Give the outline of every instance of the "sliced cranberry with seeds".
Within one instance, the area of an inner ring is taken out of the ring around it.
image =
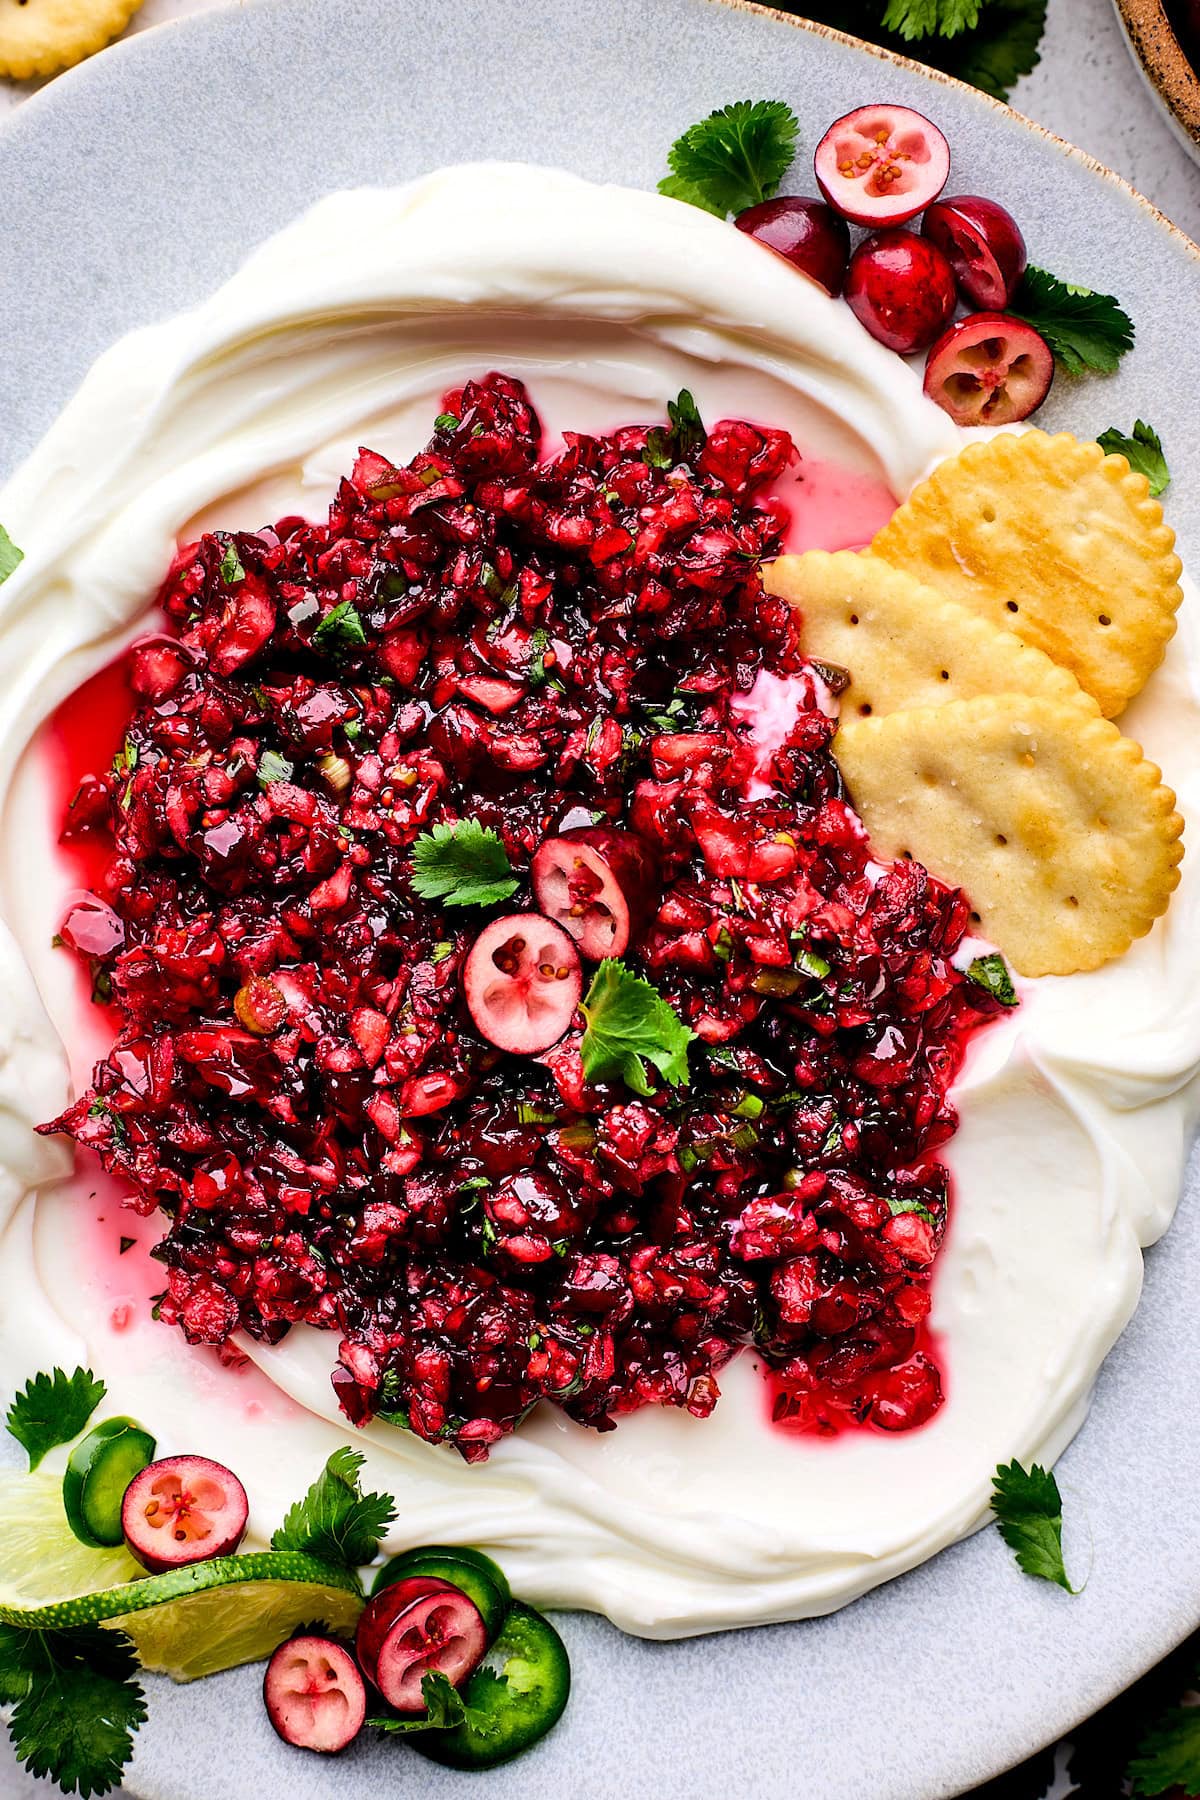
[[[122,1527],[130,1553],[152,1574],[234,1553],[243,1538],[248,1522],[248,1501],[242,1484],[231,1471],[207,1457],[181,1456],[155,1461],[136,1476],[125,1493],[122,1509]]]
[[[582,954],[592,961],[622,956],[657,904],[657,870],[647,846],[633,833],[608,826],[586,826],[543,841],[536,852],[530,869],[535,897],[543,912],[562,926],[578,944]]]
[[[578,950],[566,931],[538,913],[508,915],[491,923],[475,941],[463,967],[464,996],[474,1024],[486,1041],[514,1054],[531,1056],[549,1048],[567,1032],[582,994],[582,974]]]
[[[856,224],[869,227],[903,224],[932,203],[943,188],[949,173],[950,151],[944,135],[927,119],[912,109],[888,103],[857,108],[834,122],[818,145],[814,161],[817,182],[826,200],[841,215]]]
[[[366,1686],[355,1662],[345,1646],[324,1636],[304,1635],[292,1638],[276,1650],[266,1668],[263,1687],[264,1703],[273,1727],[285,1743],[321,1753],[337,1753],[346,1748],[359,1734],[366,1717]]]
[[[924,391],[961,426],[1004,425],[1028,418],[1045,400],[1053,382],[1055,366],[1051,347],[1031,325],[999,313],[976,313],[956,322],[930,350],[924,378]]]
[[[441,1673],[456,1687],[466,1680],[487,1649],[487,1633],[480,1612],[464,1592],[444,1581],[431,1577],[411,1577],[391,1585],[367,1603],[357,1626],[356,1647],[361,1668],[389,1705],[405,1714],[425,1711],[422,1683],[427,1673]]]

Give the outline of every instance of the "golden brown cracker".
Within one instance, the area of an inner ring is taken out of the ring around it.
[[[22,80],[57,73],[105,46],[125,28],[144,0],[0,0],[0,75]]]
[[[871,552],[925,580],[947,597],[1013,632],[1073,672],[1108,717],[1117,715],[1157,667],[1175,627],[1181,565],[1173,551],[1174,537],[1144,475],[1132,471],[1122,455],[1106,455],[1098,444],[1033,430],[972,443],[920,484],[873,541]]]
[[[1097,967],[1124,952],[1165,910],[1179,878],[1182,823],[1158,769],[1108,721],[1047,698],[1001,694],[850,722],[840,730],[833,747],[851,794],[880,857],[913,856],[941,878],[966,890],[981,929],[1024,975],[1069,974]]]
[[[802,644],[808,655],[845,669],[850,679],[840,698],[843,720],[943,704],[988,693],[1012,692],[1046,696],[1095,715],[1098,706],[1069,672],[1038,650],[925,585],[914,576],[875,557],[852,552],[814,552],[782,557],[762,571],[766,591],[785,599],[802,614]]]

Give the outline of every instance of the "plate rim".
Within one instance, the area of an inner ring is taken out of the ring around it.
[[[1010,120],[1138,206],[1139,210],[1200,268],[1200,246],[1127,179],[1088,152],[989,93],[919,60],[827,25],[751,0],[686,0],[698,10],[706,5],[787,26],[813,37],[869,56],[878,62],[959,93],[976,104],[981,102],[999,118]],[[40,117],[52,92],[58,104],[77,86],[93,86],[112,79],[112,65],[155,56],[159,45],[180,33],[198,40],[211,31],[218,39],[230,19],[253,14],[286,13],[298,0],[228,0],[207,11],[166,20],[121,38],[102,51],[54,77],[0,119],[0,144],[21,137],[26,117]],[[1139,1659],[1103,1683],[1102,1699],[1066,1709],[1067,1726],[1058,1714],[1050,1734],[1000,1766],[989,1762],[987,1780],[999,1777],[1071,1731],[1122,1692],[1124,1688],[1177,1649],[1196,1628],[1181,1615],[1178,1633],[1156,1650],[1153,1662],[1143,1665]],[[139,1790],[126,1785],[119,1793],[133,1800]]]

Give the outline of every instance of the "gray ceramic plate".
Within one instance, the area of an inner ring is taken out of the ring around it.
[[[99,351],[132,326],[164,316],[212,290],[256,242],[331,188],[404,179],[445,162],[489,155],[554,162],[590,176],[652,186],[672,136],[714,106],[741,96],[786,96],[802,118],[805,161],[829,119],[870,98],[897,99],[934,114],[954,145],[955,187],[992,192],[1022,219],[1037,257],[1072,279],[1118,293],[1139,324],[1138,351],[1106,382],[1058,383],[1051,422],[1092,434],[1111,422],[1149,416],[1169,444],[1175,476],[1170,509],[1185,553],[1200,567],[1200,441],[1195,432],[1200,254],[1128,189],[1082,156],[974,92],[761,10],[695,0],[447,0],[406,6],[375,0],[268,0],[137,37],[36,96],[0,135],[0,464],[11,465],[35,442]],[[598,1618],[565,1619],[577,1684],[565,1724],[528,1759],[483,1779],[438,1770],[394,1746],[364,1743],[334,1765],[286,1752],[266,1727],[252,1670],[176,1691],[156,1680],[129,1785],[140,1800],[379,1800],[398,1791],[515,1800],[533,1791],[639,1800],[749,1793],[756,1800],[934,1800],[979,1783],[1074,1725],[1178,1642],[1200,1618],[1200,1450],[1193,1420],[1200,1383],[1200,1171],[1193,1160],[1191,1190],[1169,1239],[1149,1256],[1143,1305],[1103,1371],[1092,1418],[1060,1467],[1073,1512],[1088,1519],[1095,1549],[1092,1579],[1079,1599],[1019,1576],[995,1532],[986,1532],[830,1619],[665,1646],[627,1640]],[[19,1792],[12,1764],[0,1762],[0,1793]]]

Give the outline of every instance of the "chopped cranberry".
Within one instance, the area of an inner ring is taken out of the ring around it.
[[[759,567],[780,548],[786,517],[768,491],[796,456],[787,434],[731,419],[685,441],[658,427],[578,435],[540,462],[540,426],[520,382],[495,373],[450,392],[432,442],[404,468],[365,448],[321,524],[292,517],[261,533],[214,534],[179,549],[160,595],[170,632],[141,639],[129,662],[136,707],[116,769],[85,781],[67,830],[109,833],[112,859],[63,924],[64,941],[108,976],[120,1029],[88,1092],[51,1125],[100,1155],[142,1214],[162,1213],[160,1318],[225,1353],[236,1330],[273,1344],[299,1322],[337,1335],[333,1390],[355,1425],[377,1416],[479,1460],[540,1401],[602,1430],[644,1404],[712,1411],[722,1365],[752,1341],[770,1371],[775,1412],[793,1428],[905,1430],[931,1415],[943,1394],[925,1323],[949,1196],[935,1153],[956,1124],[949,1093],[966,1036],[998,1007],[951,962],[970,916],[964,898],[907,862],[880,876],[829,753],[832,733],[791,609],[763,593]],[[581,1057],[579,949],[588,959],[617,953],[655,985],[694,1033],[687,1089],[588,1082]],[[498,834],[519,886],[506,916],[425,902],[412,886],[411,845],[434,824],[466,816]],[[763,668],[790,683],[797,716],[765,767],[746,699]]]

